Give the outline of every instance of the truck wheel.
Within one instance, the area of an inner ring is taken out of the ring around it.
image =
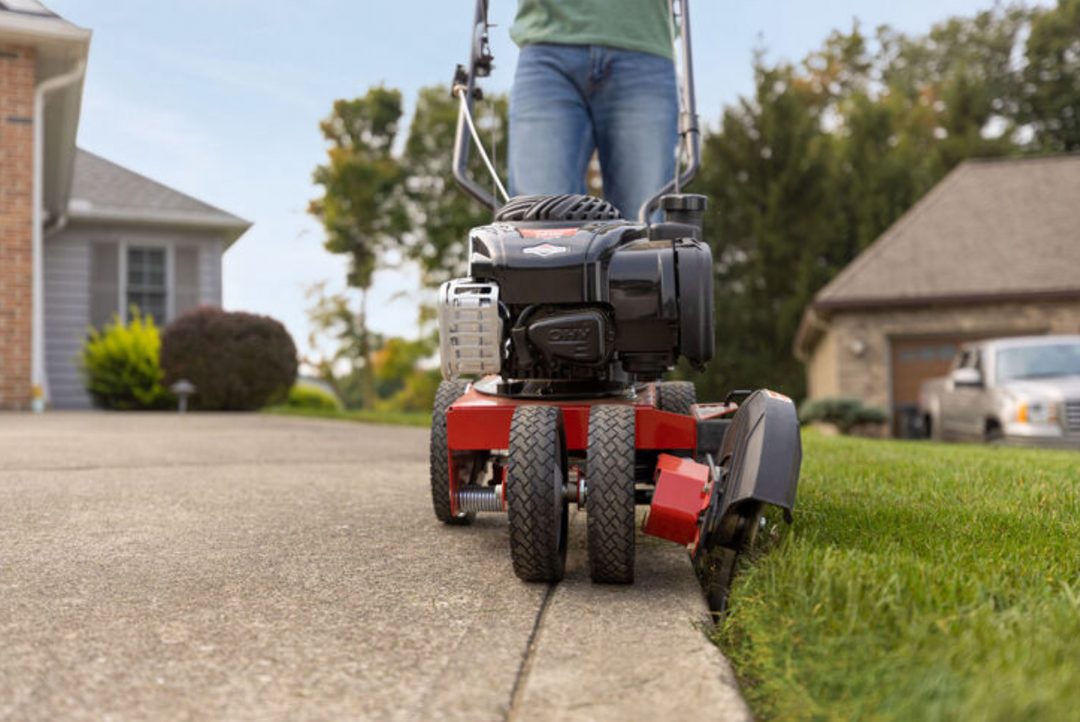
[[[586,481],[587,485],[586,507],[589,568],[593,583],[628,584],[633,582],[635,549],[635,409],[629,406],[601,405],[592,407],[590,414]]]
[[[433,409],[429,449],[430,481],[434,511],[438,520],[449,525],[469,525],[475,517],[475,513],[459,513],[455,516],[451,512],[449,457],[446,412],[453,403],[465,393],[468,384],[458,381],[441,381],[438,387]]]
[[[506,494],[511,556],[515,573],[524,581],[553,583],[563,579],[567,549],[568,509],[564,491],[568,470],[565,428],[562,410],[558,407],[532,405],[516,407],[512,417],[506,478]]]
[[[687,415],[691,415],[691,408],[696,402],[696,390],[693,382],[678,381],[656,383],[657,407],[662,411]]]

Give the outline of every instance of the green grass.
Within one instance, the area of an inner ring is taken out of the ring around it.
[[[733,661],[758,720],[973,721],[1080,720],[1080,453],[825,438],[810,433],[804,437],[804,461],[794,527],[777,538],[741,572],[732,591],[729,615],[717,630],[717,641]]]
[[[320,418],[369,423],[408,426],[429,427],[431,422],[431,412],[394,412],[355,410],[343,411],[324,409],[295,408],[284,406],[276,406],[265,409],[263,413],[310,418]]]

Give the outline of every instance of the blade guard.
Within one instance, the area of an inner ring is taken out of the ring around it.
[[[767,390],[759,390],[750,395],[740,407],[724,437],[716,462],[721,482],[714,485],[713,496],[703,517],[700,538],[696,551],[722,546],[738,550],[746,543],[746,533],[753,534],[742,521],[754,520],[763,503],[781,508],[786,522],[791,523],[802,457],[800,427],[794,403],[786,396]]]
[[[795,405],[790,398],[769,390],[757,390],[741,405],[722,443],[717,465],[726,470],[720,507],[721,516],[726,515],[732,508],[750,501],[762,502],[781,508],[787,522],[791,524],[802,458],[800,427]]]

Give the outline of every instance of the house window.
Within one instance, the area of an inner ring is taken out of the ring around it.
[[[167,254],[165,248],[129,247],[127,251],[126,306],[128,310],[133,306],[137,307],[144,316],[152,316],[155,322],[160,325],[167,322]]]

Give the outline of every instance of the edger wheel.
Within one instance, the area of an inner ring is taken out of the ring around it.
[[[561,580],[564,574],[567,546],[568,508],[564,492],[564,484],[567,478],[567,458],[565,428],[562,410],[557,407],[530,405],[516,408],[512,417],[506,478],[506,493],[511,555],[515,573],[524,581],[553,583]]]
[[[467,525],[473,521],[475,513],[460,513],[454,516],[451,512],[449,457],[448,447],[446,411],[464,393],[468,385],[464,382],[441,381],[438,387],[433,409],[430,439],[430,481],[433,505],[436,517],[443,523],[454,525]]]
[[[656,383],[657,407],[662,411],[686,415],[690,415],[692,406],[696,403],[696,390],[693,382],[679,381]]]
[[[711,611],[720,614],[726,613],[729,591],[737,572],[738,560],[744,555],[752,553],[761,524],[762,512],[760,505],[753,505],[743,513],[733,517],[729,522],[735,531],[735,537],[732,542],[733,546],[717,546],[693,560],[703,585],[703,590]]]
[[[632,406],[596,405],[590,411],[586,484],[587,537],[590,575],[595,583],[626,584],[633,582],[635,549],[635,410]]]

